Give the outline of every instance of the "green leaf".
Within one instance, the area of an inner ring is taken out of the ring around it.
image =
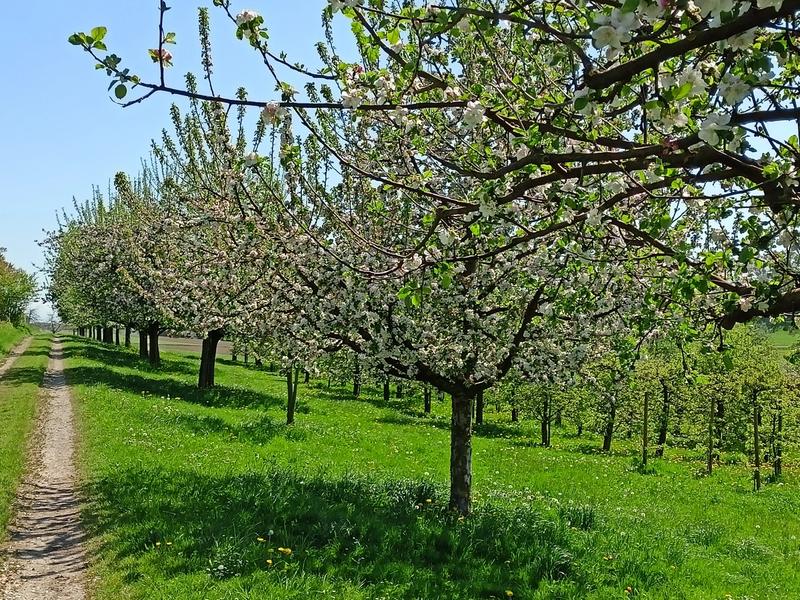
[[[115,87],[114,92],[115,95],[117,99],[123,99],[127,94],[127,88],[124,84],[120,84]]]
[[[106,46],[103,42],[97,41],[93,44],[93,48],[103,51],[107,51],[107,47]]]
[[[92,29],[90,34],[93,39],[97,42],[102,41],[107,33],[107,27],[96,27]]]
[[[84,34],[80,33],[74,33],[68,37],[68,42],[73,45],[84,45]]]
[[[687,82],[674,90],[673,95],[673,100],[677,101],[682,99],[688,97],[692,90],[693,86],[692,82]]]
[[[638,8],[639,4],[639,0],[626,0],[621,8],[621,13],[629,13],[634,12]]]
[[[732,371],[734,366],[732,357],[727,353],[727,352],[723,354],[723,362],[726,370],[728,371]]]

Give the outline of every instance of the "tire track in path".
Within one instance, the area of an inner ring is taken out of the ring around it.
[[[33,339],[32,337],[28,337],[15,346],[4,360],[0,358],[0,377],[2,377],[13,365],[19,357],[28,349],[31,344]]]

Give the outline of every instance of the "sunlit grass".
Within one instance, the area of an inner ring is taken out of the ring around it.
[[[9,353],[11,349],[19,343],[25,336],[29,335],[29,332],[27,328],[19,328],[12,326],[9,322],[0,321],[0,362]]]
[[[800,597],[800,485],[789,455],[783,481],[754,494],[747,465],[720,467],[712,478],[695,476],[702,465],[702,453],[667,451],[667,460],[653,461],[654,473],[644,476],[635,470],[636,440],[617,440],[611,456],[595,452],[600,442],[593,436],[574,437],[556,429],[553,449],[535,446],[536,423],[513,424],[490,410],[474,441],[476,515],[462,521],[445,511],[449,448],[447,406],[434,400],[433,415],[421,414],[421,397],[384,402],[376,388],[354,402],[343,389],[329,389],[320,381],[300,388],[297,424],[283,426],[284,382],[280,376],[223,362],[218,365],[219,389],[202,394],[194,389],[196,358],[167,354],[162,370],[152,370],[130,353],[80,340],[68,344],[68,376],[77,396],[83,434],[82,459],[88,505],[85,513],[97,559],[98,598],[404,598],[502,598],[588,598],[783,598]]]
[[[11,515],[10,510],[16,489],[24,470],[28,437],[33,429],[39,388],[46,368],[49,343],[49,336],[40,333],[35,339],[25,354],[19,357],[9,371],[0,378],[0,539],[4,538],[7,524]]]

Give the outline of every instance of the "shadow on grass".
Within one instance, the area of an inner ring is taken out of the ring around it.
[[[105,385],[111,388],[139,394],[168,397],[206,406],[220,408],[256,408],[265,409],[285,405],[284,399],[279,397],[249,389],[219,386],[209,390],[200,390],[193,384],[170,378],[155,378],[132,374],[126,374],[115,372],[101,366],[94,367],[81,366],[65,368],[67,379],[71,385]]]
[[[266,577],[297,578],[299,586],[311,576],[349,582],[368,589],[369,597],[471,599],[505,597],[505,590],[514,589],[516,597],[528,597],[542,580],[570,578],[575,586],[583,578],[576,572],[575,559],[569,549],[569,526],[563,517],[542,515],[530,509],[483,506],[465,521],[442,508],[443,491],[426,482],[379,481],[353,476],[337,478],[306,477],[284,470],[270,469],[263,473],[215,477],[188,470],[117,470],[87,486],[84,492],[91,500],[84,517],[89,533],[104,540],[100,551],[127,582],[136,582],[144,571],[159,579],[206,572],[218,580],[267,570]]]
[[[277,436],[282,436],[290,440],[302,440],[305,436],[305,432],[278,422],[265,415],[255,420],[234,425],[216,416],[205,415],[179,414],[174,417],[173,424],[196,435],[219,435],[231,440],[261,444],[265,444]]]
[[[32,384],[38,385],[42,383],[44,374],[44,368],[28,367],[13,367],[0,378],[0,386]]]
[[[398,425],[414,425],[435,427],[449,432],[451,428],[450,419],[442,416],[425,415],[421,410],[407,413],[394,415],[387,415],[377,418],[376,421],[383,424]],[[479,425],[473,425],[473,436],[477,437],[494,438],[519,439],[527,435],[526,431],[517,426],[485,422]],[[528,441],[521,440],[519,445],[525,445]]]
[[[160,372],[179,374],[197,374],[199,367],[198,357],[188,357],[197,360],[197,366],[190,365],[185,362],[163,357],[161,367],[151,367],[147,361],[140,358],[138,354],[129,349],[127,350],[122,347],[111,346],[96,342],[84,340],[80,345],[70,345],[65,347],[64,358],[82,358],[103,363],[112,366],[128,368],[135,368],[142,371],[155,373]]]

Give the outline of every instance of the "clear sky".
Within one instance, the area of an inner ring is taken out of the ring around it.
[[[23,3],[5,1],[0,9],[0,205],[0,247],[8,248],[7,257],[14,265],[33,271],[43,262],[37,241],[43,237],[43,231],[55,228],[57,211],[71,207],[73,197],[80,200],[90,197],[93,184],[105,189],[116,171],[136,172],[140,159],[147,154],[150,141],[169,125],[168,106],[174,101],[181,105],[181,100],[163,95],[124,110],[110,101],[105,73],[96,71],[88,54],[66,42],[69,34],[102,25],[109,29],[105,42],[135,74],[154,81],[158,69],[147,56],[147,49],[157,45],[158,0],[29,0]],[[171,0],[166,30],[176,32],[178,44],[170,49],[176,57],[167,82],[179,86],[186,71],[198,72],[197,7],[208,6],[211,10],[217,94],[232,95],[238,85],[245,84],[253,99],[277,99],[263,66],[247,43],[236,40],[232,26],[211,0]],[[286,50],[291,60],[316,65],[314,43],[322,38],[320,14],[326,0],[297,0],[290,2],[274,0],[232,1],[236,10],[253,9],[265,16],[273,50]],[[44,317],[47,309],[40,309],[39,317]]]

